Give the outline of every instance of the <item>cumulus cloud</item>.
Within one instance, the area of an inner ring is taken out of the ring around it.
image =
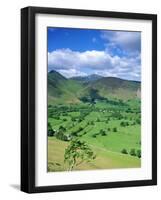
[[[48,70],[57,70],[63,75],[69,78],[69,77],[76,76],[84,76],[89,74],[89,72],[94,74],[98,74],[104,76],[112,76],[129,79],[134,80],[140,80],[140,55],[138,54],[137,56],[133,57],[120,57],[116,55],[114,56],[110,54],[106,51],[100,51],[94,50],[81,52],[77,51],[73,51],[69,49],[59,49],[52,52],[48,53]]]
[[[117,56],[112,57],[104,51],[96,51],[96,50],[80,52],[69,50],[71,49],[59,49],[47,54],[48,55],[48,62],[49,70],[53,68],[56,70],[63,69],[77,69],[88,68],[95,69],[99,68],[100,69],[109,68],[113,68],[113,66],[117,64],[119,60],[119,57]]]
[[[114,48],[121,49],[121,50],[129,53],[129,54],[134,53],[139,53],[141,49],[141,33],[139,32],[120,31],[102,31],[101,34],[101,38],[105,40],[107,49],[109,48],[110,49]]]

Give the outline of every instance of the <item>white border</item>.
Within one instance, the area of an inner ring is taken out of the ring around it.
[[[36,64],[36,69],[36,115],[36,147],[35,151],[36,163],[35,162],[36,170],[36,186],[41,186],[60,185],[71,184],[90,183],[123,181],[138,180],[146,180],[152,178],[152,129],[152,91],[151,93],[152,85],[152,79],[151,75],[152,63],[152,24],[150,20],[129,20],[109,18],[89,17],[78,17],[58,15],[40,14],[36,14]],[[47,26],[56,27],[70,27],[81,28],[119,30],[141,31],[141,45],[142,49],[141,58],[142,63],[141,67],[142,81],[142,102],[141,106],[142,114],[142,126],[141,130],[142,134],[142,153],[141,168],[133,169],[120,169],[85,171],[47,173],[47,132],[46,134],[47,126],[47,57]]]

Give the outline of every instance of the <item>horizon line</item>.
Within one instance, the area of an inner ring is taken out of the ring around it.
[[[77,76],[67,77],[61,73],[56,70],[51,70],[47,72],[49,73],[53,72],[51,71],[59,73],[61,75],[67,79],[70,79],[79,77],[84,78],[82,77],[87,77],[92,75],[96,75],[101,77],[104,78],[115,78],[128,81],[132,81],[135,82],[133,81],[141,83],[141,80],[135,80],[122,78],[114,76],[104,76],[94,73],[89,74],[87,75],[81,76]]]

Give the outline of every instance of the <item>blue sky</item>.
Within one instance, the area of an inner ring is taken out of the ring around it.
[[[92,74],[97,74],[108,77],[109,76],[117,77],[130,80],[135,80],[140,81],[141,61],[140,57],[141,49],[141,32],[114,31],[106,30],[76,29],[72,28],[59,28],[51,27],[47,29],[48,41],[48,71],[53,70],[57,71],[63,75],[68,78],[75,76],[84,76]]]

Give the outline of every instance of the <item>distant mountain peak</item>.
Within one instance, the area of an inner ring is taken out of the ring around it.
[[[96,74],[90,74],[92,75],[88,75],[88,77],[100,77],[101,78],[103,76]]]
[[[60,73],[54,70],[52,70],[47,73],[51,74],[60,74]]]
[[[48,93],[51,102],[57,101],[64,102],[73,102],[77,103],[80,102],[80,98],[87,97],[93,93],[93,91],[98,91],[98,95],[103,99],[104,98],[109,98],[126,99],[124,100],[135,98],[140,98],[141,96],[141,83],[136,81],[129,80],[125,80],[117,77],[104,77],[96,74],[92,74],[87,76],[83,76],[68,78],[64,77],[63,75],[58,72],[54,70],[51,70],[48,74]]]
[[[63,75],[58,72],[54,70],[52,70],[48,72],[48,75],[52,77],[57,78],[57,80],[61,79],[66,80],[66,79]]]
[[[103,78],[103,77],[97,74],[90,74],[92,75],[83,76],[71,77],[70,79],[85,83],[92,82],[100,79]]]

